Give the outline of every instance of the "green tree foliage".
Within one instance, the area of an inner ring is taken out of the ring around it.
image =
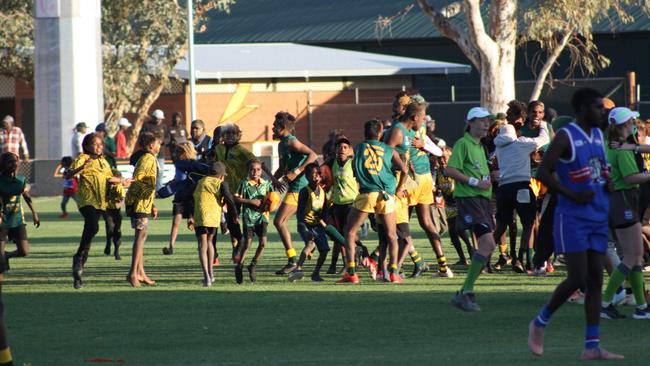
[[[32,17],[32,0],[2,0],[0,3],[0,75],[18,77],[31,83],[33,76],[33,48],[34,42],[33,38],[34,24]]]

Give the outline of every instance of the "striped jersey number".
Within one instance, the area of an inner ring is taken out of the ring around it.
[[[364,165],[368,172],[369,173],[377,176],[382,169],[383,165],[383,160],[384,152],[383,148],[379,147],[373,148],[367,145],[364,151],[364,155],[366,158]]]

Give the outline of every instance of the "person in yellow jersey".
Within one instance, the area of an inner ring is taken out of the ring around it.
[[[221,219],[222,207],[224,203],[224,197],[222,189],[226,168],[224,164],[220,162],[213,162],[210,167],[209,174],[198,182],[193,194],[194,200],[194,212],[188,221],[188,226],[195,231],[198,243],[199,259],[204,278],[202,282],[204,287],[209,287],[214,282],[213,265],[212,265],[215,255],[215,249],[212,245],[213,239],[216,235]]]
[[[135,232],[133,246],[131,267],[127,276],[127,281],[134,287],[140,287],[142,282],[148,285],[155,285],[155,281],[151,280],[145,273],[143,259],[143,249],[147,236],[147,230],[150,217],[157,219],[158,211],[154,204],[156,185],[159,168],[156,157],[161,147],[161,140],[151,132],[145,132],[140,135],[138,143],[142,152],[135,165],[133,176],[134,181],[126,195],[125,202],[127,215],[131,218],[131,225]]]
[[[285,275],[293,271],[296,267],[296,252],[292,245],[291,234],[288,227],[288,221],[290,217],[294,216],[297,210],[299,191],[307,185],[307,180],[304,173],[306,166],[317,160],[317,155],[307,146],[300,142],[294,134],[294,129],[296,120],[294,116],[286,112],[278,112],[273,123],[273,138],[280,141],[278,146],[280,162],[280,166],[274,175],[274,179],[280,179],[288,183],[286,194],[274,218],[274,225],[277,229],[285,249],[288,261],[284,267],[276,272],[277,275]]]
[[[114,258],[117,260],[122,260],[119,251],[121,243],[121,230],[122,216],[121,209],[125,195],[125,190],[123,185],[118,183],[110,186],[107,193],[107,210],[105,215],[106,231],[106,246],[104,252],[106,256],[111,256],[111,245],[114,245]],[[122,178],[120,171],[112,168],[113,176],[118,178]]]
[[[316,248],[319,254],[313,271],[311,275],[312,282],[322,282],[324,281],[320,275],[320,270],[326,259],[330,249],[325,228],[326,224],[324,220],[327,216],[329,203],[327,199],[325,190],[320,186],[321,178],[320,169],[317,163],[312,163],[305,168],[305,173],[308,180],[308,185],[299,191],[298,208],[296,217],[298,222],[297,227],[300,234],[305,244],[303,251],[302,251],[295,270],[289,274],[288,280],[291,282],[304,278],[303,265],[308,255]]]
[[[127,186],[132,180],[113,177],[109,163],[103,158],[102,153],[104,149],[103,139],[98,135],[92,133],[85,136],[82,143],[83,152],[74,161],[64,176],[66,180],[76,176],[79,182],[77,197],[77,204],[84,219],[84,225],[80,243],[76,253],[73,257],[72,271],[74,289],[80,289],[83,285],[82,276],[84,267],[87,260],[92,240],[99,229],[99,220],[107,207],[107,186],[111,183],[121,183]]]
[[[427,137],[425,123],[427,103],[419,94],[411,97],[412,102],[407,107],[403,120],[410,120],[414,136],[409,147],[410,162],[417,184],[416,188],[407,193],[410,207],[414,207],[420,225],[425,232],[437,259],[438,265],[438,277],[453,277],[453,273],[447,265],[447,261],[443,250],[440,236],[435,227],[431,213],[431,206],[434,202],[433,190],[434,185],[428,153],[432,153],[437,156],[441,156],[443,151]],[[413,276],[418,275],[416,266]]]

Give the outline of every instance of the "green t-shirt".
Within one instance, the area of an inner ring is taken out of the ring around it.
[[[111,154],[116,154],[117,150],[116,143],[115,139],[110,137],[106,136],[104,140],[105,148],[107,151],[113,153]],[[106,155],[104,155],[104,157],[111,167],[112,168],[116,168],[116,161],[114,157]]]
[[[467,176],[476,178],[480,180],[489,177],[489,170],[484,149],[480,142],[473,138],[470,134],[466,132],[463,137],[456,142],[453,148],[453,152],[448,162],[448,166],[458,170]],[[466,183],[456,182],[454,193],[454,198],[463,197],[480,197],[491,198],[491,188],[487,190],[481,190],[480,188],[471,186]]]
[[[244,199],[252,200],[255,199],[264,200],[268,192],[273,190],[271,183],[263,179],[260,180],[259,184],[249,179],[245,179],[240,182],[235,195]],[[268,223],[268,212],[261,212],[259,209],[248,204],[242,204],[242,219],[245,227],[252,227],[261,223]]]
[[[640,173],[634,157],[634,152],[627,150],[612,149],[609,147],[609,143],[606,143],[606,151],[607,159],[611,166],[610,177],[614,185],[614,190],[619,190],[634,189],[640,186],[637,184],[629,184],[624,182],[624,178],[633,174]]]
[[[534,138],[539,136],[540,129],[532,129],[527,122],[522,127],[519,131],[521,136],[525,137]],[[553,126],[549,123],[542,121],[541,123],[546,124],[548,131],[549,137],[549,141],[553,140],[554,135],[554,131]],[[549,144],[546,144],[539,149],[545,151]]]
[[[415,138],[415,131],[406,128],[402,122],[398,122],[392,125],[391,132],[392,136],[392,130],[398,129],[402,131],[403,136],[402,138],[402,142],[396,146],[394,148],[406,163],[410,158],[411,141]],[[387,138],[383,140],[387,143]]]
[[[214,147],[215,161],[224,163],[226,167],[226,175],[225,180],[231,190],[236,188],[242,180],[246,179],[248,172],[247,165],[248,161],[256,157],[247,149],[239,144],[231,146],[227,146],[224,144],[220,144]]]
[[[14,228],[24,224],[24,215],[21,202],[21,196],[26,188],[26,179],[23,175],[18,175],[14,178],[7,177],[3,175],[0,175],[0,199],[2,206],[3,213],[2,228]]]
[[[415,174],[421,175],[422,174],[431,174],[431,166],[427,152],[416,148],[410,145],[410,157],[413,167]],[[418,131],[414,131],[415,137],[424,143],[426,136],[426,126],[423,125]]]
[[[289,141],[296,140],[296,136],[292,135],[288,135],[281,138],[278,148],[280,161],[285,170],[285,173],[293,171],[304,163],[308,156],[305,154],[290,150],[288,146]],[[303,171],[295,180],[289,183],[288,188],[288,192],[298,193],[308,182]]]
[[[366,140],[356,145],[355,150],[353,164],[355,175],[359,183],[359,193],[385,192],[394,196],[396,189],[397,181],[391,170],[392,168],[392,160],[393,148],[384,143],[377,140]]]

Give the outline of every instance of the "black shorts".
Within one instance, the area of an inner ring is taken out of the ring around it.
[[[0,241],[6,242],[11,241],[17,244],[21,241],[27,240],[26,224],[23,224],[16,227],[10,228],[0,228]]]
[[[475,225],[485,225],[490,231],[494,231],[494,222],[489,199],[482,197],[458,197],[456,200],[459,215],[462,226],[460,230],[468,229]]]
[[[622,190],[614,191],[610,197],[609,226],[614,229],[619,228],[624,228],[629,227],[641,221],[640,220],[639,214],[637,209],[639,200],[639,189],[628,189],[626,190]]]
[[[244,233],[244,238],[245,240],[252,239],[255,234],[258,238],[262,238],[267,236],[267,231],[268,223],[266,222],[262,222],[253,226],[245,227]]]
[[[537,215],[537,209],[536,198],[530,186],[530,182],[516,182],[499,186],[496,196],[496,217],[497,221],[505,223],[511,223],[514,218],[514,211],[516,210],[522,224],[528,226],[533,224]]]
[[[186,219],[190,217],[190,214],[192,214],[194,209],[193,204],[192,202],[172,202],[172,215],[175,216],[178,214],[182,214],[182,218]]]
[[[195,227],[195,234],[198,239],[201,235],[215,236],[217,232],[217,228],[215,227],[196,226],[198,227]]]
[[[345,227],[350,209],[352,208],[352,204],[339,205],[335,204],[332,207],[332,213],[336,227],[341,229]]]
[[[409,224],[407,223],[400,223],[396,225],[396,232],[398,240],[407,240],[405,239],[411,236]]]

